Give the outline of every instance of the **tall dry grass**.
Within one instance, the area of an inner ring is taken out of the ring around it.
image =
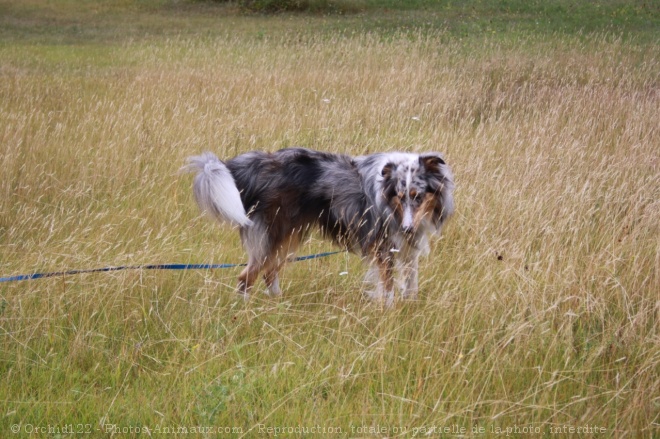
[[[0,98],[0,273],[7,274],[127,264],[179,262],[240,262],[245,258],[235,231],[220,228],[199,216],[191,198],[189,177],[177,173],[187,156],[209,149],[226,158],[251,149],[271,150],[293,145],[354,154],[391,150],[443,150],[456,175],[456,215],[422,267],[420,300],[384,312],[361,298],[363,265],[352,255],[292,264],[283,273],[284,296],[276,301],[258,296],[245,305],[232,294],[237,271],[191,272],[123,272],[0,284],[0,348],[2,427],[55,424],[90,424],[97,434],[104,424],[148,427],[199,425],[231,426],[246,436],[259,435],[261,426],[321,426],[341,429],[350,436],[372,436],[365,428],[384,427],[374,436],[420,436],[442,426],[481,427],[489,437],[524,427],[548,434],[565,427],[599,426],[611,437],[651,437],[659,432],[660,356],[658,333],[660,277],[659,87],[657,45],[637,45],[608,35],[534,37],[513,43],[491,39],[461,41],[442,34],[319,36],[291,33],[276,37],[177,38],[112,46],[0,47]],[[308,254],[330,246],[314,237],[302,250]]]

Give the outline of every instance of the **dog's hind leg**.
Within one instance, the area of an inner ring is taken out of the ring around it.
[[[258,222],[248,227],[240,228],[241,239],[248,255],[248,261],[247,266],[241,273],[238,278],[238,285],[237,292],[247,300],[251,290],[260,273],[263,269],[267,259],[267,254],[264,250],[268,242],[268,237],[264,228]]]
[[[237,293],[242,296],[245,300],[249,300],[249,294],[258,275],[261,270],[261,264],[255,261],[250,258],[248,265],[241,273],[238,278],[238,282]]]
[[[286,262],[293,257],[304,235],[303,229],[301,228],[284,234],[285,238],[273,242],[271,254],[267,258],[267,263],[264,268],[264,280],[268,288],[268,293],[270,297],[278,296],[282,294],[279,284],[279,271]]]
[[[282,294],[279,284],[279,274],[278,276],[280,266],[276,266],[271,268],[267,269],[263,277],[266,284],[268,288],[268,292],[270,296],[278,296]]]
[[[281,294],[279,283],[279,278],[278,274],[281,264],[274,258],[269,258],[260,261],[252,258],[249,259],[248,265],[239,276],[238,293],[244,296],[245,300],[249,298],[249,293],[258,277],[260,272],[264,272],[263,277],[268,289],[268,295],[273,296],[277,296]]]

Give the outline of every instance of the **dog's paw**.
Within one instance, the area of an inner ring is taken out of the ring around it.
[[[382,305],[388,308],[394,306],[395,298],[394,291],[364,290],[364,296],[371,301]]]
[[[364,290],[363,295],[367,298],[371,300],[378,300],[382,299],[382,292],[380,292],[376,290]]]
[[[235,292],[237,297],[238,297],[244,301],[244,302],[248,302],[250,298],[250,294],[239,288]]]
[[[416,289],[405,289],[402,294],[402,298],[406,300],[413,300],[413,301],[418,299],[418,290]]]
[[[269,287],[264,291],[267,296],[272,297],[278,297],[282,295],[282,292],[280,288],[279,287],[275,288],[273,287]]]

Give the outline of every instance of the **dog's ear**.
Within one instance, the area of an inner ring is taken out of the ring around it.
[[[419,160],[421,166],[423,166],[426,172],[435,173],[441,173],[441,168],[440,170],[441,165],[446,165],[446,163],[442,157],[439,153],[429,153],[427,154],[420,155]]]
[[[395,164],[390,162],[385,165],[382,170],[381,173],[385,180],[387,180],[391,179],[392,175],[393,172],[396,166]]]

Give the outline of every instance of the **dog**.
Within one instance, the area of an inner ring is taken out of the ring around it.
[[[219,221],[238,227],[242,243],[248,255],[247,266],[238,277],[238,293],[247,299],[260,272],[271,296],[281,295],[278,273],[313,227],[318,227],[323,235],[342,247],[363,257],[372,265],[364,279],[375,284],[375,289],[366,294],[390,306],[395,302],[395,271],[398,271],[398,287],[403,298],[416,298],[418,294],[418,256],[429,253],[429,237],[440,232],[443,225],[454,211],[454,179],[450,168],[438,152],[417,154],[400,152],[387,152],[355,157],[300,148],[287,148],[272,153],[257,151],[245,153],[223,162],[210,152],[191,157],[185,169],[194,173],[193,194],[200,209]]]

